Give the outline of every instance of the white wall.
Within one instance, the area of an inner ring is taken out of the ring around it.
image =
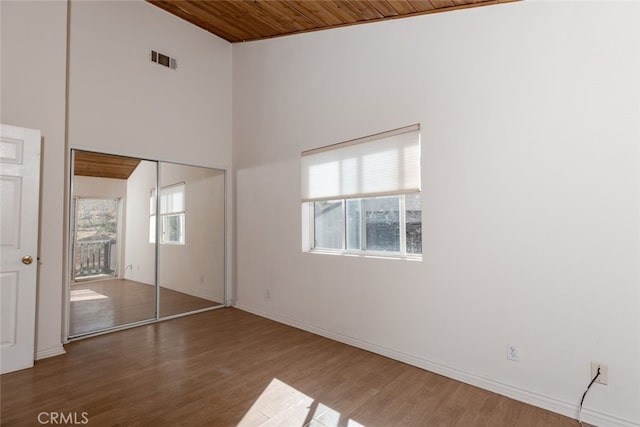
[[[231,44],[185,22],[142,0],[122,2],[73,0],[70,5],[69,120],[69,144],[73,147],[84,147],[136,157],[208,166],[228,167],[231,161]],[[149,61],[151,49],[176,57],[179,68],[171,70]]]
[[[0,38],[1,42],[0,79],[1,94],[0,119],[2,123],[31,128],[40,129],[42,133],[42,155],[39,239],[39,273],[37,297],[36,358],[51,356],[65,352],[61,344],[62,328],[63,268],[65,212],[64,190],[65,186],[65,101],[67,5],[66,1],[11,1],[1,0],[0,5]]]
[[[637,425],[640,421],[640,322],[639,249],[640,4],[628,2],[520,2],[234,45],[234,166],[237,182],[237,303],[239,307],[412,363],[573,417],[590,376],[590,360],[598,361],[609,366],[609,386],[594,385],[585,403],[585,418],[601,425]],[[421,262],[320,255],[301,252],[299,157],[301,151],[412,124],[422,124],[423,220],[424,255]],[[506,359],[506,343],[518,344],[521,354],[519,364]]]

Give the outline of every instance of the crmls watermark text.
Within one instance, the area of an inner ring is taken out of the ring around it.
[[[53,412],[40,412],[37,417],[38,423],[44,425],[48,424],[57,425],[83,425],[88,424],[89,420],[87,412],[66,412]]]

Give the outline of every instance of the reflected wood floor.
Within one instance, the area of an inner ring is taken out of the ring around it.
[[[118,278],[102,280],[81,282],[72,285],[71,290],[70,317],[70,337],[130,323],[151,319],[155,317],[155,290],[154,286],[134,281]],[[219,305],[219,303],[161,287],[160,292],[160,316],[163,317]]]
[[[1,379],[2,426],[38,425],[37,418],[41,411],[75,413],[80,420],[84,411],[90,426],[249,426],[272,425],[292,427],[299,426],[493,426],[576,426],[576,421],[433,373],[232,308],[211,311],[77,341],[67,345],[65,355],[37,361],[34,368],[3,375]]]

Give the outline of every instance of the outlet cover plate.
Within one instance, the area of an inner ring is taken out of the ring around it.
[[[520,353],[519,346],[517,345],[511,344],[507,344],[507,359],[512,361],[519,362],[520,357]]]
[[[596,378],[595,382],[600,384],[607,385],[608,381],[608,370],[607,366],[601,363],[595,362],[591,362],[591,378],[595,377],[597,373],[598,367],[600,368],[600,375]]]

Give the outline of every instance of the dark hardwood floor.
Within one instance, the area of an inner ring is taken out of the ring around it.
[[[374,354],[232,308],[211,311],[73,342],[66,346],[67,354],[38,361],[32,369],[6,374],[1,377],[1,425],[6,426],[35,426],[53,414],[76,414],[76,421],[88,420],[88,426],[317,426],[509,426],[577,426],[577,421],[531,406]]]

